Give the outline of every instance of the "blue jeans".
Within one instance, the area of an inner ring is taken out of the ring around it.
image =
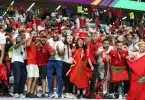
[[[53,86],[53,74],[56,69],[57,79],[58,92],[58,96],[61,96],[62,95],[63,83],[62,77],[63,63],[62,61],[54,60],[49,60],[47,67],[47,72],[48,84],[49,94],[53,94],[54,93]]]
[[[12,63],[13,72],[14,78],[14,93],[23,94],[26,81],[27,75],[26,67],[24,63],[17,61],[16,61]]]

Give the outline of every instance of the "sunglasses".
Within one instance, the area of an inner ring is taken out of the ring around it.
[[[44,37],[40,37],[43,38],[48,38],[46,36],[42,36]]]

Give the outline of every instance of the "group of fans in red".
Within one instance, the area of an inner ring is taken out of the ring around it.
[[[18,98],[25,98],[23,97],[32,98],[66,98],[73,99],[77,98],[102,99],[113,99],[117,98],[122,99],[124,98],[128,100],[145,100],[144,90],[145,88],[144,84],[145,80],[145,69],[144,65],[145,57],[145,47],[144,36],[145,30],[143,22],[139,28],[131,19],[131,27],[127,26],[124,21],[120,19],[116,16],[114,22],[104,23],[105,19],[101,20],[100,15],[90,18],[83,15],[74,15],[71,17],[61,15],[63,14],[53,13],[40,17],[35,17],[32,11],[26,15],[17,13],[15,18],[11,18],[6,14],[3,18],[2,23],[0,26],[0,77],[1,82],[0,85],[1,96],[8,96],[10,87],[13,87],[13,92],[11,96]],[[42,89],[41,96],[38,96],[39,93],[38,88],[40,85]],[[14,81],[12,85],[10,83],[9,77],[12,77],[13,75]],[[94,23],[92,21],[92,18],[96,18],[93,19]]]

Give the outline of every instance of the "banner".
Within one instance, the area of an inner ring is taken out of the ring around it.
[[[119,8],[129,9],[136,10],[145,11],[145,2],[140,2],[132,0],[52,0],[50,1],[54,1],[65,2],[70,3],[85,4],[89,5],[102,6],[114,7]]]

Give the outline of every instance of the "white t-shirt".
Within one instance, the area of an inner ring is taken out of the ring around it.
[[[0,51],[1,49],[1,44],[6,44],[6,39],[5,35],[0,32]]]
[[[12,57],[11,61],[13,64],[14,61],[18,61],[24,63],[25,55],[24,47],[22,45],[16,49],[13,48]],[[15,42],[14,44],[16,44]]]
[[[59,56],[57,51],[56,48],[58,45],[59,47],[59,49],[63,51],[64,51],[64,43],[63,42],[59,40],[60,41],[54,41],[53,38],[51,38],[47,41],[51,47],[56,51],[56,53],[54,57],[54,59],[51,58],[51,60],[59,60],[63,60],[63,56]]]

